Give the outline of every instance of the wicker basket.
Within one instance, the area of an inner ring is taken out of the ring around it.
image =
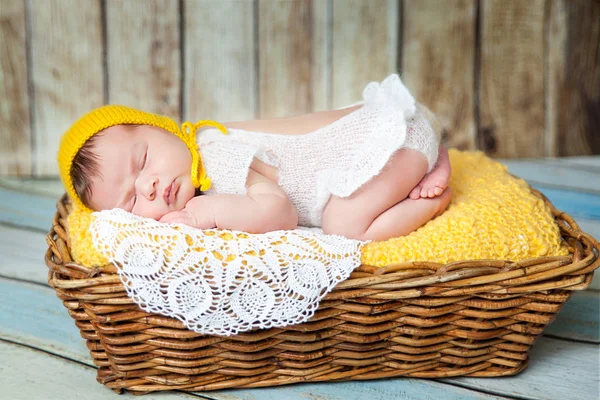
[[[293,326],[254,331],[229,337],[206,336],[187,330],[180,321],[142,311],[128,297],[113,265],[90,269],[74,263],[71,258],[65,226],[70,206],[65,196],[59,201],[52,228],[47,237],[49,247],[45,259],[49,270],[49,281],[78,327],[98,368],[97,381],[119,393],[126,390],[139,394],[163,390],[205,391],[229,388],[244,388],[281,385],[302,382],[361,380],[401,376],[431,378],[462,376],[483,377],[515,375],[527,366],[528,350],[575,290],[588,288],[594,271],[600,264],[599,243],[589,235],[581,232],[577,224],[566,214],[556,210],[544,196],[534,190],[550,207],[570,250],[570,256],[545,257],[518,262],[498,260],[461,261],[444,265],[431,262],[416,262],[380,268],[363,265],[325,297],[315,315],[309,322]]]

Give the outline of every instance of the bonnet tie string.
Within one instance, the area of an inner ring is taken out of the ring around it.
[[[215,121],[209,120],[201,120],[193,124],[190,122],[184,122],[181,127],[182,135],[188,147],[191,151],[192,159],[192,166],[191,177],[193,185],[203,191],[210,189],[211,185],[211,180],[207,175],[204,167],[199,149],[196,143],[196,133],[199,129],[207,127],[214,127],[224,134],[228,133],[226,128],[221,124]]]

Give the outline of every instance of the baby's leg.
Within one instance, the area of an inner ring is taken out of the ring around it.
[[[415,200],[407,198],[384,212],[373,222],[363,236],[361,240],[369,240],[380,241],[395,237],[404,236],[409,234],[440,214],[445,210],[451,199],[451,190],[448,186],[441,195],[433,198],[420,198]]]
[[[426,198],[430,198],[441,195],[448,184],[451,172],[451,167],[449,159],[448,151],[444,146],[440,146],[438,161],[432,170],[427,174],[423,178],[411,191],[409,195],[410,199]]]
[[[345,198],[332,196],[325,208],[322,215],[322,227],[325,233],[337,234],[352,238],[362,238],[369,228],[380,215],[406,198],[411,190],[420,182],[427,170],[427,160],[423,154],[415,150],[403,148],[395,152],[383,170],[350,196]]]

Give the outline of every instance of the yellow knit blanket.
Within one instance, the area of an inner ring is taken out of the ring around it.
[[[444,263],[460,260],[485,259],[507,259],[515,261],[544,256],[567,255],[568,251],[550,211],[543,201],[531,192],[527,183],[508,174],[506,166],[487,157],[481,152],[465,152],[449,149],[452,172],[450,186],[453,191],[453,197],[447,211],[408,236],[368,244],[363,248],[362,263],[374,266],[382,266],[409,261],[430,261]],[[93,216],[87,212],[75,210],[68,216],[68,223],[71,251],[74,260],[83,266],[105,265],[109,261],[93,247],[89,227]]]

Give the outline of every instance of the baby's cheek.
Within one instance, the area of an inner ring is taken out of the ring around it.
[[[191,199],[195,197],[195,193],[196,191],[192,184],[190,182],[190,185],[185,187],[185,190],[182,190],[176,205],[177,210],[182,210]]]

